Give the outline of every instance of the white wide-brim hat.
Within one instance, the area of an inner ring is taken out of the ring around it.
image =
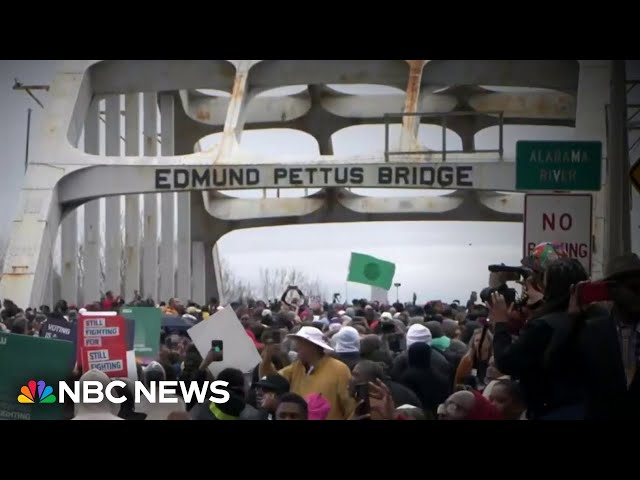
[[[334,351],[334,349],[325,342],[322,332],[316,328],[308,326],[303,326],[297,333],[293,334],[288,334],[287,337],[300,338],[308,341],[329,351]]]

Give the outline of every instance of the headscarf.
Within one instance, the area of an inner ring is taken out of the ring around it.
[[[521,263],[525,266],[537,272],[541,273],[545,271],[547,266],[552,262],[560,258],[564,258],[569,257],[562,244],[558,242],[543,242],[534,247],[530,255],[524,258]]]
[[[334,335],[332,339],[335,340],[335,351],[339,353],[360,352],[360,337],[358,332],[355,328],[348,326],[344,326]]]
[[[474,406],[473,407],[465,419],[466,420],[503,420],[502,416],[497,408],[486,398],[479,392],[474,390],[472,392],[475,398]]]
[[[429,329],[423,325],[419,324],[413,324],[407,332],[406,339],[407,348],[411,347],[415,343],[423,343],[430,346],[432,340],[432,336]]]
[[[438,338],[434,338],[432,341],[431,346],[442,352],[443,352],[448,349],[451,343],[451,339],[446,336],[442,336]]]

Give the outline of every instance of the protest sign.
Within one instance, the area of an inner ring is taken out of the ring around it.
[[[111,316],[81,315],[79,319],[78,338],[78,347],[82,368],[84,372],[94,368],[103,372],[110,377],[127,377],[127,348],[125,319],[119,315]]]
[[[135,342],[135,324],[134,320],[125,317],[125,323],[126,347],[127,351],[133,351]]]
[[[223,340],[223,362],[214,362],[208,367],[215,377],[225,368],[235,368],[240,370],[244,373],[250,372],[262,360],[252,340],[246,333],[233,309],[229,306],[215,314],[206,321],[200,323],[190,328],[187,332],[201,355],[204,359],[211,348],[211,340]]]
[[[71,373],[70,362],[73,361],[74,345],[68,341],[32,336],[4,333],[0,333],[0,420],[10,419],[23,420],[54,420],[63,419],[63,404],[58,403],[56,398],[59,382],[66,380]],[[32,402],[26,403],[20,403],[18,399],[23,387],[27,386],[30,381],[43,382],[42,389],[39,388]],[[51,392],[44,402],[47,390]],[[47,389],[52,386],[52,390]]]
[[[50,318],[43,323],[40,335],[45,338],[49,338],[70,341],[73,345],[74,356],[70,361],[70,365],[72,369],[77,355],[77,324],[68,322],[66,319]]]
[[[157,358],[159,352],[160,334],[162,318],[162,314],[161,309],[149,307],[123,307],[120,313],[127,319],[133,321],[134,336],[133,347],[137,358],[145,364],[149,363]]]

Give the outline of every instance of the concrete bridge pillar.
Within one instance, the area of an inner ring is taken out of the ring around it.
[[[217,247],[210,241],[197,241],[192,243],[191,247],[192,261],[192,275],[191,284],[192,286],[191,299],[197,303],[202,305],[206,305],[211,297],[216,297],[223,304],[220,265],[218,257]]]
[[[144,297],[151,297],[158,303],[158,202],[158,193],[146,193],[144,197],[144,205],[142,277],[142,287]],[[157,155],[157,93],[143,93],[143,155],[152,157]]]
[[[83,259],[83,291],[82,300],[84,304],[96,301],[100,298],[100,201],[96,199],[84,204],[84,236]],[[94,97],[89,106],[85,122],[84,144],[86,153],[94,155],[100,155],[99,99]]]
[[[122,295],[121,274],[121,253],[122,249],[121,230],[121,196],[113,196],[105,199],[105,253],[104,258],[105,266],[105,277],[104,290],[113,292],[114,296]],[[120,157],[120,95],[108,95],[105,100],[106,146],[106,156]]]
[[[594,250],[592,254],[592,278],[597,279],[602,277],[607,254],[604,238],[607,220],[605,216],[605,204],[608,193],[609,183],[606,173],[607,136],[606,131],[607,120],[606,106],[609,100],[610,60],[581,60],[580,65],[576,109],[576,122],[574,140],[579,141],[601,141],[603,146],[603,183],[601,191],[593,193],[594,207],[593,224]]]
[[[134,292],[141,290],[141,260],[140,203],[140,194],[125,195],[125,255],[126,259],[123,292],[126,299],[132,298]],[[140,97],[138,93],[125,95],[125,155],[130,156],[139,156],[140,142]]]
[[[62,222],[61,229],[61,296],[70,304],[77,304],[79,300],[78,293],[78,213],[75,209],[66,215]]]

